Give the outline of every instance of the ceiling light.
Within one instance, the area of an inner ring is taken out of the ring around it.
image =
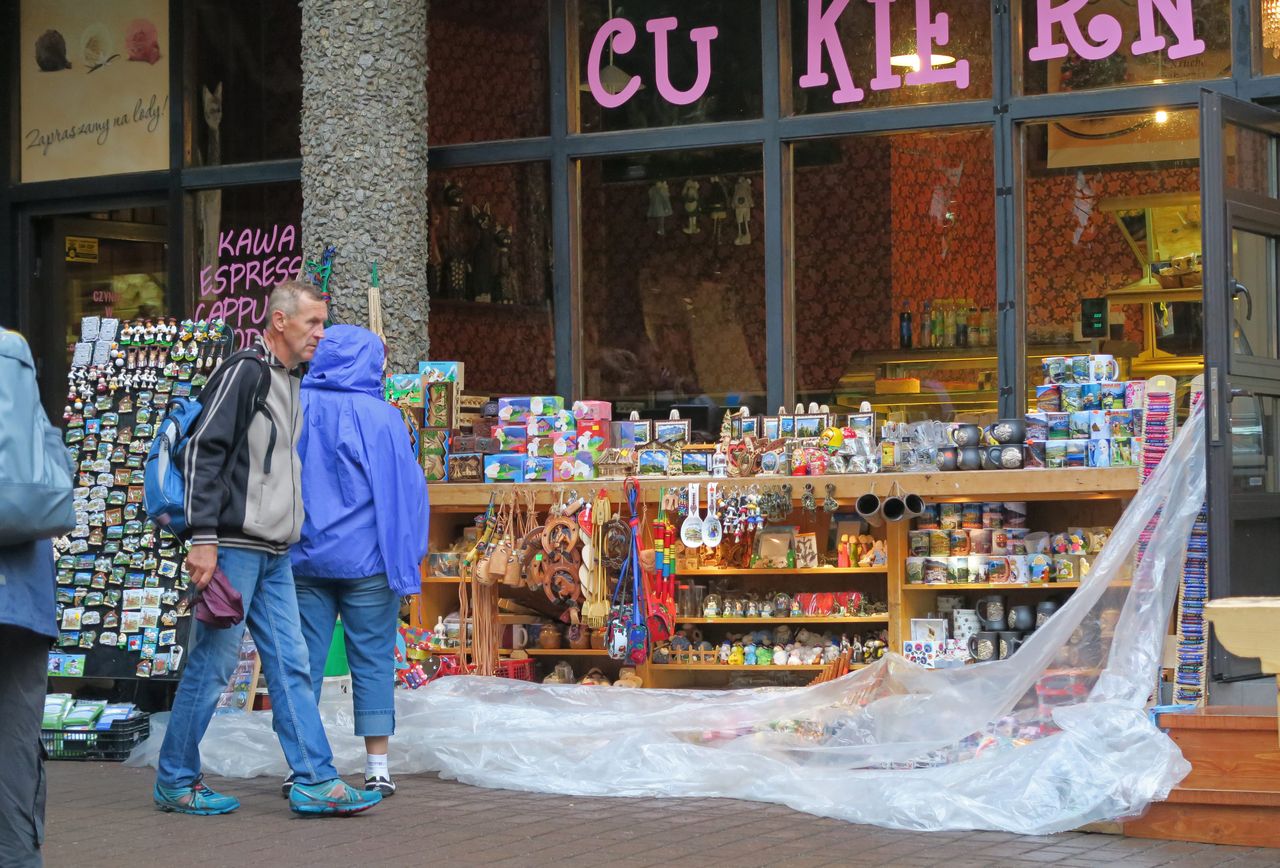
[[[919,55],[913,54],[895,55],[890,58],[891,64],[896,67],[908,68],[917,73],[921,68]],[[930,55],[931,67],[937,67],[956,62],[956,58],[946,55]]]

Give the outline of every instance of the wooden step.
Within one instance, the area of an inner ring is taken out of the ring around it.
[[[1165,802],[1152,805],[1142,817],[1124,823],[1126,836],[1248,846],[1280,847],[1280,739],[1275,708],[1211,707],[1190,712],[1161,714],[1157,724],[1166,730],[1192,765],[1192,770]]]

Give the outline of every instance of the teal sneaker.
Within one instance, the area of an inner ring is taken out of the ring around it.
[[[164,787],[157,783],[154,787],[153,796],[157,808],[162,811],[198,815],[218,815],[230,813],[241,806],[236,798],[215,792],[202,783],[202,779],[198,778],[190,787],[170,788]]]
[[[306,816],[345,816],[362,812],[376,805],[382,798],[382,794],[376,791],[362,791],[354,789],[341,780],[335,779],[311,785],[306,785],[295,782],[290,792],[289,799],[291,811]]]

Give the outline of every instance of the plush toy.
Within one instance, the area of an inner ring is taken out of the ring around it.
[[[790,643],[792,639],[792,631],[789,625],[783,624],[774,628],[773,635],[774,644],[784,646]]]
[[[720,647],[718,654],[718,661],[722,664],[729,663],[732,651],[729,642],[724,642]]]
[[[761,646],[756,653],[756,661],[757,665],[772,665],[774,654],[773,649],[768,646]]]
[[[753,643],[745,646],[744,651],[744,661],[745,665],[757,665],[757,646]]]
[[[745,653],[742,644],[734,644],[729,654],[727,661],[729,665],[743,665],[745,657]]]
[[[787,661],[787,652],[781,644],[777,644],[772,650],[772,663],[776,665],[786,665]]]
[[[686,217],[686,224],[682,229],[683,233],[689,235],[701,233],[698,218],[701,210],[700,197],[700,183],[693,179],[687,179],[684,184],[681,191],[681,197],[683,210]]]

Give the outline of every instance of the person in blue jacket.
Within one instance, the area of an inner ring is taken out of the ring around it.
[[[318,701],[337,616],[341,616],[353,690],[355,735],[364,737],[367,751],[365,789],[392,796],[396,790],[387,768],[388,739],[394,732],[394,656],[401,596],[420,593],[420,563],[427,550],[428,504],[424,475],[413,454],[410,436],[399,411],[383,400],[385,345],[377,335],[359,326],[337,325],[328,328],[300,388],[304,419],[299,448],[305,516],[300,539],[291,552],[302,629],[310,657],[312,683]]]

